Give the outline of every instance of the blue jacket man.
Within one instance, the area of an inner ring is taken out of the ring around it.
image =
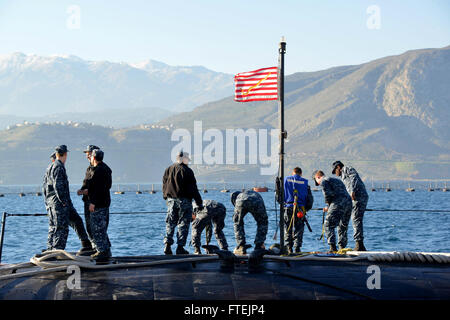
[[[297,196],[297,208],[305,214],[308,200],[308,193],[312,195],[308,185],[308,180],[301,177],[302,171],[300,167],[294,168],[291,176],[285,177],[284,182],[284,241],[287,248],[287,253],[289,254],[293,252],[297,253],[301,252],[302,241],[304,229],[304,219],[293,212],[294,208],[294,197]],[[294,245],[294,251],[292,250]]]

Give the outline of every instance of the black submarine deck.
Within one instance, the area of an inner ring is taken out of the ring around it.
[[[405,262],[373,262],[367,260],[349,261],[336,261],[281,260],[264,257],[256,269],[250,266],[247,257],[242,256],[234,261],[233,266],[224,269],[221,260],[215,260],[196,262],[183,262],[171,264],[102,270],[80,268],[80,289],[70,289],[68,283],[70,275],[66,270],[0,280],[0,299],[5,300],[122,300],[168,300],[172,299],[193,300],[333,300],[341,299],[350,300],[415,300],[450,300],[450,264]],[[117,257],[113,258],[115,263],[146,262],[179,259],[206,257],[212,255],[184,255],[182,256],[155,256]],[[14,269],[9,265],[0,266],[0,276],[34,270],[41,270],[30,263],[23,268]],[[369,267],[375,265],[379,267],[379,289],[370,285],[372,273]]]

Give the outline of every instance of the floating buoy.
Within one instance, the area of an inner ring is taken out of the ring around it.
[[[0,197],[4,197],[4,194],[0,194]]]
[[[124,194],[124,193],[122,190],[121,192],[119,187],[118,185],[118,189],[115,193],[114,191],[114,194]]]
[[[25,193],[21,192],[20,194],[19,192],[19,197],[24,197],[25,195]]]
[[[266,187],[255,187],[254,186],[253,191],[258,192],[268,192],[268,188]]]
[[[42,193],[40,192],[36,192],[36,196],[42,196]]]
[[[230,190],[225,188],[224,186],[224,190],[223,188],[220,192],[224,193],[228,193]]]

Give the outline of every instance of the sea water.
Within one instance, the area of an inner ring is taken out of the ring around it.
[[[414,192],[406,192],[402,189],[389,192],[380,191],[374,192],[369,191],[368,209],[382,209],[387,211],[366,211],[364,219],[365,247],[370,250],[387,251],[406,251],[450,252],[450,192],[418,190]],[[151,194],[147,191],[152,188],[148,185],[140,185],[141,194],[136,194],[137,185],[121,185],[120,190],[126,194],[114,194],[118,186],[113,186],[111,193],[112,202],[109,212],[161,212],[145,214],[111,214],[108,232],[112,247],[113,256],[154,255],[163,254],[163,239],[165,234],[166,204],[162,196],[160,185],[155,185],[156,194]],[[15,263],[27,261],[35,254],[46,248],[48,229],[48,218],[44,216],[10,216],[6,219],[2,259],[2,263]],[[0,186],[0,193],[5,194],[0,199],[0,212],[15,213],[45,213],[45,209],[43,197],[34,195],[38,190],[38,186]],[[242,185],[229,185],[230,193],[219,192],[223,188],[217,185],[211,186],[205,185],[209,193],[202,193],[204,185],[199,184],[200,192],[203,199],[211,199],[223,203],[227,209],[224,232],[231,250],[235,247],[232,217],[234,209],[230,201],[231,192],[242,189]],[[324,251],[329,248],[324,240],[318,240],[322,231],[322,210],[311,210],[307,216],[312,229],[312,234],[305,226],[302,251]],[[267,247],[279,240],[279,232],[274,236],[278,227],[279,213],[273,210],[276,208],[273,190],[261,193],[268,211],[269,227],[266,242]],[[247,243],[252,244],[256,233],[256,223],[249,213],[244,220]],[[80,247],[80,243],[74,231],[70,228],[66,251],[77,251]],[[76,195],[77,186],[73,185],[71,196],[75,207],[84,221],[82,198]],[[323,208],[324,199],[321,191],[315,191],[314,196],[314,208]],[[354,247],[352,224],[350,220],[348,231],[348,247]],[[194,249],[189,246],[190,234],[185,248],[192,253]],[[18,192],[25,192],[27,196],[19,197]],[[429,212],[429,210],[443,210],[448,212]],[[414,211],[388,211],[389,210],[416,210]],[[217,244],[213,234],[212,244]],[[203,245],[205,237],[203,232],[202,237]],[[176,244],[176,231],[174,239]]]

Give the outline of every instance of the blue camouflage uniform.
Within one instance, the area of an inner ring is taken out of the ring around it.
[[[306,206],[308,194],[308,180],[303,178],[299,175],[293,175],[285,178],[284,183],[284,199],[285,203],[284,220],[284,242],[290,249],[294,244],[295,252],[300,251],[302,244],[304,229],[304,220],[299,218],[295,213],[292,221],[293,214],[294,192],[296,189],[298,198],[297,205],[299,209]]]
[[[166,235],[164,239],[164,243],[171,245],[174,243],[173,239],[175,228],[177,226],[177,245],[183,246],[186,244],[188,235],[190,222],[192,219],[192,210],[193,212],[192,200],[187,198],[169,198],[166,200],[167,206],[166,227]]]
[[[212,227],[214,224],[214,231],[215,237],[219,245],[220,249],[224,250],[228,250],[228,245],[224,233],[222,231],[225,225],[224,221],[226,214],[226,210],[225,206],[221,203],[217,202],[213,200],[203,200],[204,209],[198,212],[195,219],[192,224],[192,245],[198,248],[201,244],[201,235],[202,231],[206,228],[206,244],[210,243],[212,236]]]
[[[352,205],[351,198],[347,192],[344,183],[339,179],[325,176],[322,181],[321,185],[326,204],[328,204],[328,210],[324,225],[325,229],[325,234],[329,245],[336,245],[336,241],[335,228],[338,227],[338,243],[341,248],[345,248],[347,244],[347,231],[350,218]]]
[[[354,232],[353,236],[355,241],[363,241],[363,219],[364,215],[367,205],[369,197],[364,184],[359,175],[355,169],[351,167],[343,166],[341,174],[341,178],[350,196],[354,191],[356,200],[353,202],[351,215]]]
[[[202,199],[199,193],[195,177],[193,171],[185,163],[174,163],[165,170],[163,177],[163,196],[167,204],[166,229],[166,234],[164,238],[165,245],[171,246],[173,243],[173,237],[176,226],[177,228],[177,245],[182,247],[186,244],[193,211],[192,200],[193,198],[198,207],[203,207]]]
[[[246,243],[244,225],[244,218],[246,214],[250,212],[256,221],[257,225],[257,232],[255,238],[255,248],[258,248],[264,244],[268,229],[268,218],[263,199],[259,193],[252,191],[245,191],[238,194],[235,200],[232,199],[233,205],[235,206],[233,218],[236,242],[238,247],[243,247]]]
[[[69,225],[74,229],[81,241],[88,241],[88,237],[85,230],[83,222],[81,218],[74,207],[70,197],[69,184],[64,164],[59,160],[55,160],[47,169],[44,179],[43,190],[45,203],[49,218],[49,229],[47,245],[47,250],[58,249],[65,250],[69,229]]]

